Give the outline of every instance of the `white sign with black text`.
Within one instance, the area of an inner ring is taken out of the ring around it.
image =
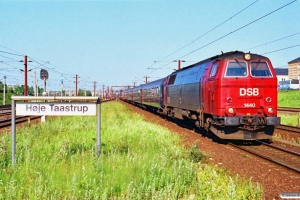
[[[63,116],[75,116],[84,115],[91,116],[96,115],[96,103],[92,103],[72,102],[73,103],[67,102],[16,102],[16,115],[42,115]]]

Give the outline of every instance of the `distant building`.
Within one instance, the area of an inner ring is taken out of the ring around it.
[[[289,70],[288,68],[274,68],[277,78],[279,84],[279,81],[284,81],[289,79],[289,78],[288,74]]]
[[[299,80],[300,78],[300,57],[298,58],[293,60],[289,62],[288,63],[288,70],[289,68],[288,77],[290,79],[295,79]]]

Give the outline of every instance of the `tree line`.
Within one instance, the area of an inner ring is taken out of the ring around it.
[[[24,95],[24,85],[19,85],[12,87],[7,87],[7,83],[6,85],[5,90],[6,93],[10,93],[19,96]],[[78,91],[78,96],[92,96],[92,94],[90,90],[86,90],[80,89]],[[33,86],[29,86],[27,87],[28,95],[30,96],[34,96],[35,94],[34,88]],[[43,88],[38,87],[37,90],[37,95],[39,96],[43,94],[44,90]],[[3,93],[4,91],[4,85],[1,81],[0,83],[0,93]],[[57,93],[60,93],[58,94],[54,94],[58,91],[50,91],[50,95],[61,95],[61,91]],[[69,92],[62,90],[63,95],[69,95]],[[73,95],[72,93],[71,96]]]

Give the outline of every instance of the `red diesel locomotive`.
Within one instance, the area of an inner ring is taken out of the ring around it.
[[[274,131],[274,127],[280,123],[280,119],[277,115],[277,78],[270,60],[266,57],[260,55],[236,51],[221,54],[176,71],[165,78],[142,85],[137,87],[124,90],[120,97],[124,100],[147,108],[155,110],[170,117],[181,119],[188,119],[194,121],[196,126],[210,131],[220,138],[225,139],[250,140],[259,139],[270,139]]]

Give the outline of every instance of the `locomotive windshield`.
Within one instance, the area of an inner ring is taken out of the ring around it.
[[[236,62],[231,61],[233,62],[229,62],[226,70],[225,76],[229,77],[234,76],[234,77],[238,76],[242,76],[243,77],[247,76],[247,66],[245,62],[241,62],[235,61]]]
[[[266,62],[251,62],[251,75],[257,77],[255,76],[264,77],[272,77],[272,75],[268,66]]]

